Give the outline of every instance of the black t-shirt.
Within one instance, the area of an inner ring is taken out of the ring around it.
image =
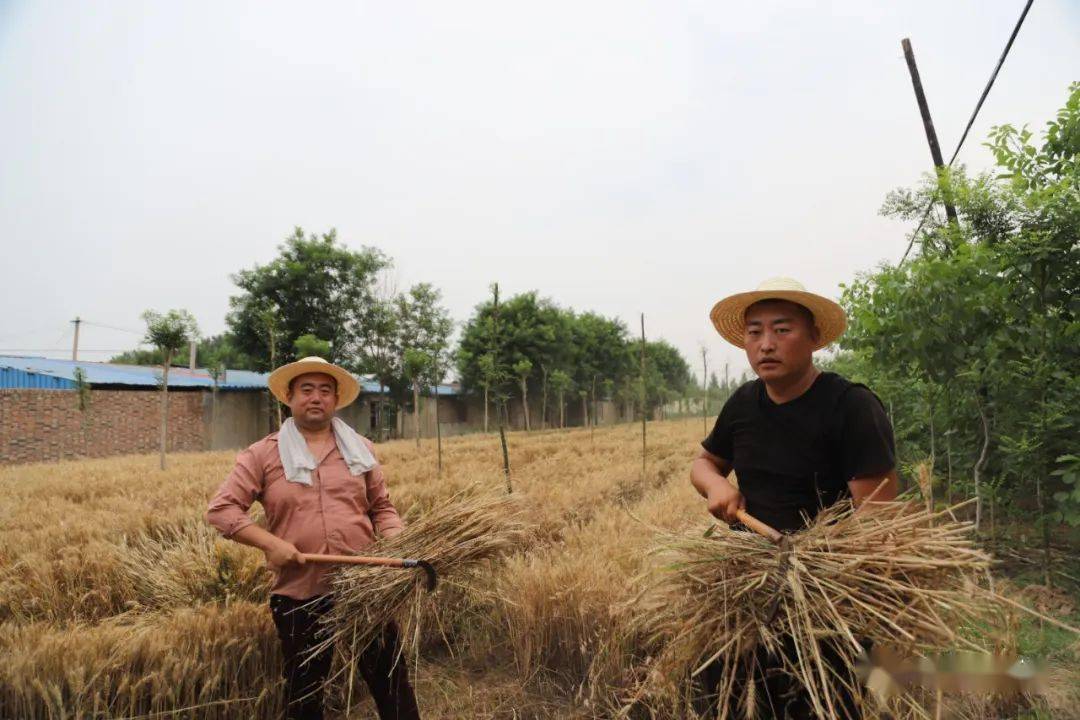
[[[742,385],[726,402],[709,436],[701,443],[705,450],[733,464],[748,513],[783,532],[804,527],[803,513],[812,519],[820,509],[837,501],[847,490],[847,482],[854,478],[884,475],[895,467],[895,446],[891,425],[879,399],[865,386],[854,384],[834,373],[822,372],[802,396],[778,405],[769,398],[760,378]]]

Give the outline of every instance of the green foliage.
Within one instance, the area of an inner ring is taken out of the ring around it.
[[[397,344],[404,352],[403,358],[412,352],[414,361],[411,368],[403,368],[404,376],[411,380],[419,378],[435,383],[440,380],[435,375],[444,371],[449,363],[449,338],[453,328],[453,323],[447,310],[441,306],[441,293],[430,284],[422,283],[414,286],[406,293],[395,298]],[[416,370],[420,365],[416,355],[424,356],[423,371]],[[405,365],[410,362],[405,358]]]
[[[1003,126],[993,129],[989,143],[1000,172],[970,179],[962,169],[929,179],[918,189],[892,192],[882,210],[887,216],[915,220],[925,205],[947,193],[958,209],[959,225],[933,215],[918,240],[919,253],[903,267],[884,266],[846,287],[843,299],[851,324],[842,344],[846,351],[834,364],[873,387],[892,410],[901,455],[911,460],[947,451],[965,479],[984,466],[989,476],[984,495],[1002,501],[1003,507],[1036,510],[1046,539],[1047,521],[1080,521],[1080,496],[1075,487],[1075,440],[1080,421],[1080,316],[1080,84],[1073,84],[1066,105],[1048,127],[1039,146],[1030,130]]]
[[[144,341],[154,346],[161,352],[164,359],[164,364],[168,364],[175,353],[188,346],[189,342],[198,337],[198,330],[196,320],[185,310],[177,310],[173,309],[163,314],[150,310],[145,311],[142,316],[147,325],[147,331]]]
[[[533,364],[529,359],[523,358],[514,364],[512,370],[514,375],[524,382],[531,375],[533,368]]]
[[[1058,521],[1063,521],[1074,527],[1080,526],[1080,456],[1073,454],[1065,454],[1056,459],[1059,466],[1052,474],[1061,480],[1063,489],[1055,493],[1053,497],[1059,508],[1056,512],[1054,519]]]
[[[355,356],[372,320],[376,274],[390,265],[389,260],[377,249],[369,248],[353,251],[338,241],[335,229],[320,236],[307,235],[298,226],[279,248],[279,255],[269,263],[236,273],[232,279],[241,292],[230,299],[230,312],[227,319],[238,349],[249,356],[258,370],[270,369],[270,341],[276,343],[277,365],[295,360],[294,343],[301,335],[312,334],[329,342],[331,351],[327,360],[348,362],[356,366]]]
[[[556,393],[563,393],[573,387],[573,381],[569,374],[561,369],[559,369],[552,372],[549,381],[552,390]]]
[[[80,412],[85,412],[89,407],[91,399],[91,387],[87,379],[85,371],[80,367],[76,367],[73,374],[77,399],[77,406]]]
[[[405,378],[411,382],[419,384],[430,375],[432,364],[431,356],[428,355],[421,351],[409,348],[404,351],[402,365]]]
[[[251,359],[237,348],[233,337],[229,332],[198,340],[197,348],[197,365],[206,368],[220,367],[232,369],[252,370],[256,369]],[[163,354],[157,347],[149,349],[136,349],[122,353],[111,358],[109,363],[139,365],[163,365]]]
[[[539,297],[535,291],[513,296],[499,307],[499,357],[492,357],[492,303],[482,303],[463,328],[457,359],[463,385],[468,391],[489,386],[497,389],[510,380],[524,379],[529,393],[541,391],[544,373],[535,371],[538,367],[547,372],[549,391],[557,394],[573,387],[590,393],[594,383],[610,397],[615,389],[639,375],[638,353],[641,344],[631,337],[624,323],[589,312],[578,314]],[[690,368],[675,348],[663,340],[646,344],[648,404],[655,406],[683,393],[691,382]]]
[[[313,334],[308,333],[300,336],[294,341],[293,346],[294,354],[298,359],[313,356],[327,358],[331,353],[330,343],[317,337]]]

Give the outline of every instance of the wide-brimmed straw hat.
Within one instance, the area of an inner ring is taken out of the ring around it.
[[[764,281],[753,291],[735,294],[718,301],[711,310],[710,317],[716,329],[727,341],[740,348],[744,348],[745,320],[746,310],[754,303],[764,300],[783,300],[792,302],[807,308],[813,315],[820,338],[815,350],[825,347],[840,337],[846,328],[846,314],[840,305],[826,297],[810,292],[799,282],[790,278],[779,277]]]
[[[289,384],[294,378],[307,373],[322,373],[333,377],[337,383],[337,401],[336,408],[340,409],[352,403],[360,394],[360,385],[356,378],[344,368],[335,365],[320,357],[310,356],[282,366],[273,371],[268,378],[268,386],[273,395],[283,403],[287,403]]]

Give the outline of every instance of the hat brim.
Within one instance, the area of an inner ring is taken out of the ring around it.
[[[719,334],[736,347],[745,348],[745,311],[754,303],[765,300],[782,300],[792,302],[807,308],[814,316],[815,325],[819,332],[819,340],[813,350],[820,350],[840,338],[847,326],[846,314],[842,307],[832,300],[810,292],[793,290],[758,290],[732,295],[717,302],[710,313],[710,318]]]
[[[309,373],[321,373],[333,377],[337,383],[337,399],[336,409],[340,409],[349,405],[356,400],[360,393],[360,385],[356,378],[345,369],[331,363],[306,360],[299,360],[280,367],[273,371],[268,378],[268,387],[273,395],[281,402],[287,404],[289,387],[290,382],[298,376]]]

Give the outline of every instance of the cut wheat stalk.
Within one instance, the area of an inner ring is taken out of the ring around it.
[[[431,626],[441,633],[440,611],[460,611],[461,607],[446,607],[447,598],[460,600],[468,595],[476,575],[502,556],[522,549],[531,532],[521,502],[513,496],[464,491],[413,521],[398,536],[380,541],[364,552],[369,556],[394,558],[407,557],[421,559],[431,564],[444,582],[433,593],[424,589],[424,576],[375,566],[353,565],[336,570],[331,581],[334,607],[323,619],[323,641],[312,650],[312,654],[333,650],[336,654],[335,668],[328,683],[345,673],[351,680],[362,652],[379,637],[384,627],[392,622],[399,625],[403,651],[418,650],[422,629]]]
[[[857,512],[849,501],[823,510],[805,529],[784,538],[779,548],[761,536],[717,525],[704,535],[661,533],[656,565],[641,577],[651,588],[624,609],[629,633],[646,639],[654,651],[624,710],[646,697],[677,698],[689,678],[720,662],[720,692],[743,694],[719,708],[720,717],[729,717],[732,706],[750,718],[754,702],[754,682],[736,682],[736,676],[746,677],[755,653],[764,648],[801,687],[813,711],[823,717],[845,717],[845,711],[836,701],[838,691],[849,690],[872,711],[890,710],[899,717],[921,714],[910,696],[884,699],[862,692],[855,670],[865,643],[887,647],[907,657],[961,648],[989,648],[978,633],[1011,606],[1038,615],[1021,604],[1000,597],[987,586],[992,558],[975,544],[971,524],[956,520],[955,507],[935,512],[909,501],[874,502]],[[824,655],[826,649],[841,661],[830,663]]]

